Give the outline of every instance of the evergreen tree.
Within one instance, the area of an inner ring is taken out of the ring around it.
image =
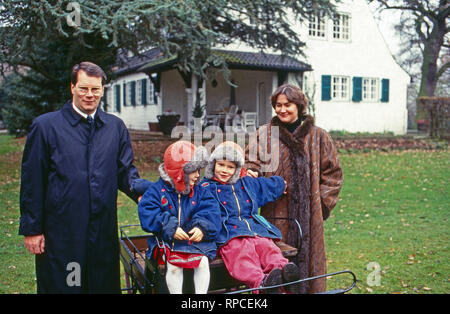
[[[157,46],[166,57],[177,57],[177,66],[182,72],[196,75],[200,78],[206,78],[206,71],[210,66],[221,67],[226,71],[227,67],[223,56],[212,52],[212,47],[219,47],[238,41],[244,42],[253,47],[263,50],[272,49],[286,55],[294,56],[302,53],[304,44],[295,31],[291,27],[293,23],[288,16],[289,11],[294,13],[294,19],[301,20],[307,18],[312,12],[318,9],[330,15],[334,12],[334,7],[329,0],[185,0],[100,0],[96,1],[82,0],[75,2],[63,0],[4,1],[0,6],[0,64],[7,64],[16,67],[26,67],[27,81],[22,77],[22,82],[30,92],[26,97],[32,97],[36,102],[35,112],[55,109],[68,98],[68,73],[73,64],[83,60],[89,60],[98,64],[108,71],[114,63],[117,49],[122,48],[132,50],[136,55],[143,49]]]

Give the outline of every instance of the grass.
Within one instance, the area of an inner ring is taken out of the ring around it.
[[[449,212],[449,194],[448,178],[450,177],[449,150],[429,152],[401,152],[341,155],[345,178],[340,201],[325,224],[325,231],[327,248],[328,272],[347,268],[352,270],[359,280],[354,293],[449,293],[449,228],[447,216]],[[339,285],[334,278],[327,281],[330,287]],[[373,275],[378,275],[378,281]]]
[[[449,293],[449,230],[447,218],[450,209],[448,179],[450,175],[450,150],[435,151],[412,151],[360,154],[346,154],[340,156],[344,171],[344,184],[338,204],[325,224],[328,273],[349,268],[355,273],[358,279],[357,285],[350,293]],[[23,237],[17,235],[19,220],[20,163],[23,140],[17,140],[5,135],[0,135],[0,293],[35,293],[34,257],[27,253],[23,245]],[[120,192],[118,202],[118,213],[119,225],[138,224],[136,205]],[[328,279],[328,289],[342,287],[351,283],[347,277],[338,276]],[[158,175],[154,172],[142,172],[140,176],[154,181]]]

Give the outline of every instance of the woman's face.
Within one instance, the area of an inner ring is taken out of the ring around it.
[[[217,160],[215,164],[215,166],[214,173],[216,178],[225,183],[229,181],[234,174],[236,170],[236,166],[235,163],[227,160]]]
[[[190,187],[193,187],[198,179],[200,175],[198,170],[193,172],[188,175],[189,183]]]
[[[289,102],[285,94],[281,94],[277,96],[275,107],[275,111],[280,121],[284,123],[292,123],[298,120],[298,108],[296,104]]]

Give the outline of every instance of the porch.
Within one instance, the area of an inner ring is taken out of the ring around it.
[[[124,58],[122,67],[118,67],[114,73],[117,78],[110,85],[112,92],[114,84],[125,84],[128,89],[123,94],[136,94],[133,90],[139,84],[127,83],[134,81],[140,81],[144,78],[148,78],[147,88],[151,87],[154,94],[154,104],[141,107],[139,105],[123,107],[113,113],[122,118],[127,126],[134,129],[149,130],[149,124],[157,125],[159,115],[179,115],[179,123],[192,128],[194,124],[194,118],[200,118],[204,127],[214,125],[221,127],[224,132],[244,132],[258,128],[258,126],[269,122],[273,115],[273,110],[270,104],[270,95],[280,85],[287,82],[302,86],[303,72],[312,70],[309,65],[293,58],[272,54],[249,52],[216,50],[225,56],[230,72],[228,81],[219,69],[211,68],[207,79],[203,80],[192,74],[180,71],[176,66],[176,59],[164,59],[154,48],[143,56],[137,57]],[[117,97],[109,96],[111,104]],[[112,104],[106,107],[115,108],[116,104]]]

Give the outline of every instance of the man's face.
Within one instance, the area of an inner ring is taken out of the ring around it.
[[[298,118],[298,109],[296,104],[290,102],[284,94],[279,94],[276,100],[275,109],[275,111],[280,121],[284,123],[291,123],[295,122]]]
[[[77,83],[75,85],[71,84],[71,90],[73,97],[73,104],[84,113],[89,114],[94,113],[97,108],[103,94],[104,89],[102,85],[102,78],[100,77],[88,76],[82,69],[78,73]]]

